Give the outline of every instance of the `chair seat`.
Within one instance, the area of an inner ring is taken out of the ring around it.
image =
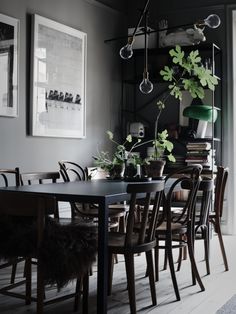
[[[180,223],[173,223],[172,221],[171,226],[171,230],[172,234],[185,234],[187,231],[187,226],[183,225]],[[156,229],[156,234],[166,234],[167,228],[167,224],[168,223],[164,222]]]
[[[136,253],[148,251],[153,248],[154,248],[156,244],[156,240],[146,243],[145,244],[145,240],[143,244],[138,244],[138,240],[139,234],[133,234],[132,237],[131,241],[132,245],[130,248],[130,246],[126,248],[125,245],[125,237],[126,237],[125,233],[115,232],[109,232],[108,245],[108,247],[111,252],[115,254],[124,254],[127,249],[128,254],[129,253]]]
[[[98,210],[99,210],[98,206],[94,205],[87,204],[84,209],[81,203],[76,203],[76,208],[77,206],[81,214],[87,217],[92,218],[97,218],[98,216]],[[118,218],[124,216],[127,210],[124,206],[125,205],[111,205],[111,208],[109,205],[109,210],[108,214],[109,218]],[[118,207],[118,206],[122,206],[123,207]]]

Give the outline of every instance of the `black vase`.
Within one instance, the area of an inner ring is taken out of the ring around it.
[[[114,179],[112,180],[119,179],[123,179],[125,167],[125,164],[116,164],[118,165],[114,165],[110,170],[109,173],[110,179]]]

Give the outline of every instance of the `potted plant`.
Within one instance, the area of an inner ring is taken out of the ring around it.
[[[171,153],[173,149],[173,144],[167,140],[168,134],[167,129],[160,133],[158,133],[158,124],[160,116],[166,104],[167,99],[172,96],[179,100],[182,100],[182,90],[186,90],[191,94],[192,98],[196,98],[203,99],[205,94],[204,88],[208,88],[213,91],[218,83],[217,78],[212,75],[212,71],[203,66],[201,60],[198,50],[194,50],[188,53],[184,52],[178,44],[177,46],[169,51],[171,58],[171,64],[160,71],[160,74],[165,82],[169,82],[168,88],[168,92],[157,102],[158,112],[155,123],[153,147],[153,154],[146,161],[150,166],[146,167],[148,174],[154,173],[156,174],[151,176],[158,176],[162,173],[160,169],[159,175],[157,175],[154,164],[160,165],[165,163],[165,161],[161,161],[165,150],[167,153],[167,158],[174,163],[175,159]],[[162,167],[163,170],[164,165]]]
[[[107,133],[109,140],[115,144],[115,152],[111,155],[106,151],[98,151],[98,155],[93,157],[96,166],[100,167],[108,172],[111,179],[119,179],[123,178],[126,163],[128,159],[130,164],[136,165],[141,162],[140,158],[132,154],[133,150],[138,147],[146,143],[142,143],[140,139],[134,140],[130,134],[126,137],[125,141],[121,144],[114,140],[114,136],[112,132],[108,130]]]
[[[150,157],[146,158],[145,161],[145,170],[147,175],[151,177],[156,178],[162,176],[162,175],[164,168],[166,162],[164,158],[164,153],[168,160],[174,162],[175,162],[175,158],[172,153],[173,147],[173,143],[166,138],[168,138],[168,134],[167,130],[165,130],[159,133],[156,130],[155,134],[155,138],[153,141],[153,152]]]

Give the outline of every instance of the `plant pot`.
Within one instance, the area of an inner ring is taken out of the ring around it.
[[[155,160],[149,161],[149,165],[146,165],[145,168],[146,175],[149,177],[155,178],[160,177],[163,175],[164,165],[165,167],[166,162],[167,161],[163,160],[159,159],[161,160]]]
[[[124,175],[125,168],[125,164],[116,164],[118,165],[114,165],[109,171],[110,180],[111,179],[113,180],[118,179],[122,179]]]

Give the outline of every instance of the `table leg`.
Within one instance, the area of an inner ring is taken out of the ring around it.
[[[108,205],[105,199],[99,205],[99,210],[98,233],[98,265],[97,288],[97,313],[102,314],[107,313],[107,300],[108,278],[108,254],[107,249],[108,235]]]

